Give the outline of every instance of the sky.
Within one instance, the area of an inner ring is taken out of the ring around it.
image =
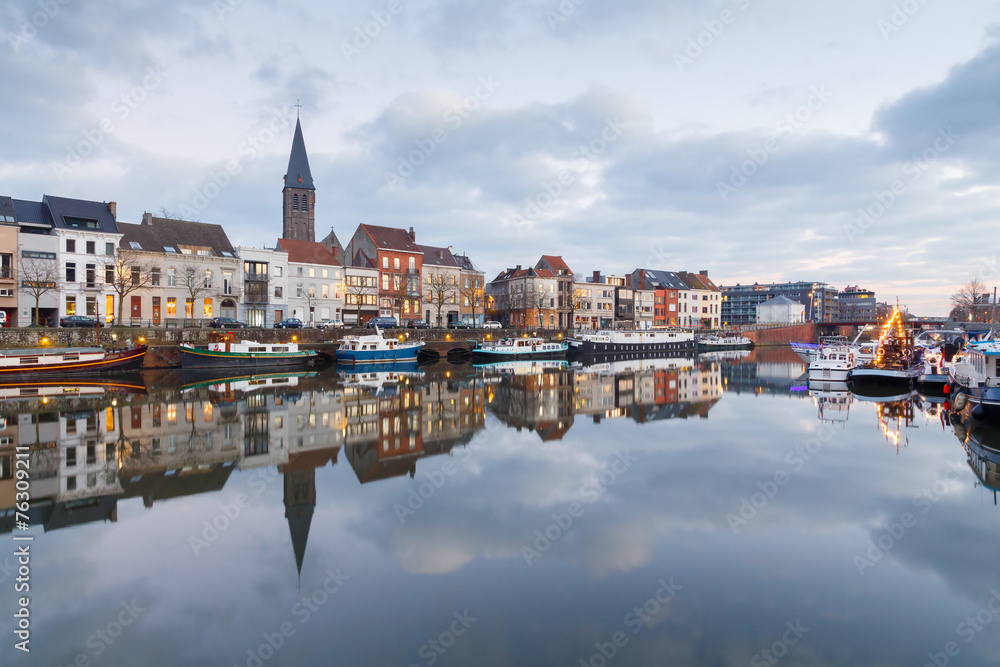
[[[17,0],[0,2],[0,75],[5,93],[0,130],[0,194],[37,201],[45,194],[118,203],[118,220],[138,223],[144,210],[222,224],[235,245],[272,247],[281,232],[281,189],[298,112],[316,186],[316,237],[334,230],[345,245],[360,222],[416,229],[417,241],[465,252],[491,277],[507,266],[533,265],[541,254],[561,255],[576,273],[621,275],[635,268],[706,271],[718,285],[804,280],[862,286],[921,315],[947,315],[949,295],[975,275],[991,286],[998,284],[996,211],[1000,165],[1000,6],[981,0],[844,0],[833,4],[786,0],[497,0],[487,3],[430,0],[315,3],[239,0],[144,3],[132,1]]]

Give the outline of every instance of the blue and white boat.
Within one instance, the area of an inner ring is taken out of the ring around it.
[[[406,361],[415,361],[424,344],[422,341],[410,342],[394,338],[386,338],[377,326],[374,334],[345,336],[335,353],[337,362],[345,364],[392,363]]]
[[[965,355],[952,364],[949,374],[952,385],[949,390],[954,393],[954,405],[957,410],[964,409],[966,401],[974,405],[972,416],[979,419],[1000,417],[1000,375],[998,375],[997,360],[1000,356],[1000,342],[989,342],[970,347]]]

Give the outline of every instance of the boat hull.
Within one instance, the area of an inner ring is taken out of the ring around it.
[[[56,374],[93,375],[106,373],[138,370],[142,366],[147,347],[143,345],[138,347],[111,353],[106,353],[102,358],[90,360],[70,361],[40,364],[36,366],[22,366],[0,367],[0,376],[11,376],[22,377],[26,376]],[[39,356],[44,355],[45,349],[39,349]]]
[[[299,367],[313,365],[318,361],[318,354],[313,350],[285,353],[248,353],[215,351],[198,348],[180,347],[181,367],[185,369],[230,368],[250,368]]]
[[[570,353],[581,355],[607,354],[646,353],[660,354],[667,353],[693,354],[698,351],[698,342],[693,339],[674,342],[635,343],[597,342],[589,340],[573,341],[569,349]]]
[[[339,364],[390,364],[416,361],[423,344],[402,347],[398,346],[392,349],[360,350],[336,350],[336,359]]]
[[[528,359],[559,359],[565,357],[567,353],[567,347],[563,345],[562,349],[533,351],[529,350],[521,351],[498,351],[478,349],[472,350],[472,356],[475,361],[494,361]]]
[[[855,368],[850,371],[847,377],[850,382],[855,385],[902,386],[911,386],[919,374],[918,370],[903,370],[872,368]]]

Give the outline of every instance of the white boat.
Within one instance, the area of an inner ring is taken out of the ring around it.
[[[280,343],[265,343],[240,339],[230,332],[226,333],[213,333],[211,337],[212,341],[205,347],[196,347],[183,342],[179,344],[181,367],[185,369],[238,368],[285,367],[315,364],[318,359],[318,353],[313,350],[300,350],[296,342]]]
[[[568,362],[563,359],[514,359],[516,360],[498,361],[482,364],[475,364],[475,368],[482,370],[484,374],[513,375],[538,375],[548,371],[556,371],[568,369]]]
[[[811,357],[807,369],[809,380],[822,380],[840,382],[845,382],[850,371],[861,363],[857,353],[848,345],[821,346]]]
[[[356,365],[349,368],[338,368],[338,373],[345,388],[352,388],[362,390],[378,395],[394,394],[399,384],[406,384],[426,376],[416,363],[412,362],[407,363],[370,365]]]
[[[699,348],[707,351],[729,349],[753,348],[754,344],[753,341],[747,337],[734,335],[705,335],[697,338]]]
[[[657,358],[628,359],[622,359],[601,363],[583,364],[575,360],[570,367],[576,372],[600,376],[657,371],[680,371],[695,367],[697,363],[694,357],[665,357]],[[699,362],[703,357],[699,355]]]
[[[696,352],[698,344],[693,333],[674,329],[652,330],[600,330],[595,332],[578,335],[568,340],[571,352],[581,354],[593,354],[597,353],[608,354],[639,352]]]
[[[569,345],[564,341],[546,341],[540,338],[504,338],[496,341],[478,342],[471,352],[473,357],[498,359],[558,357],[566,354]]]
[[[894,309],[891,318],[884,324],[877,343],[875,357],[872,361],[858,365],[850,370],[847,377],[851,383],[853,392],[858,393],[859,386],[911,387],[923,369],[919,359],[922,351],[914,348],[912,336],[904,330],[898,309]]]
[[[366,335],[350,335],[344,337],[335,353],[338,363],[358,364],[371,363],[392,363],[416,360],[424,344],[422,341],[410,342],[394,338],[386,338],[378,327],[375,327],[375,333]]]

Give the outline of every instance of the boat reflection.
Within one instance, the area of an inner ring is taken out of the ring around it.
[[[843,425],[847,422],[849,411],[853,396],[845,382],[839,382],[816,380],[808,380],[809,393],[817,407],[820,422],[838,423]]]
[[[962,411],[952,411],[948,416],[955,435],[965,450],[968,464],[975,474],[980,485],[992,492],[994,505],[998,503],[997,494],[1000,489],[1000,426],[993,422],[976,418],[971,414],[973,406],[967,403]]]

